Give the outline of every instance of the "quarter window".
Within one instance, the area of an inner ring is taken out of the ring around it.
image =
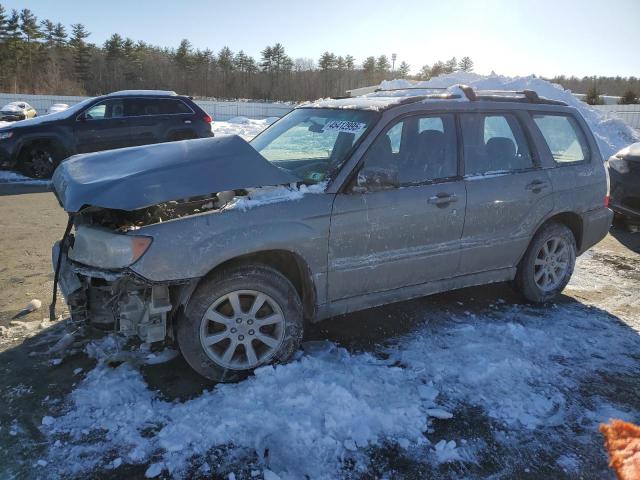
[[[416,116],[408,117],[391,126],[385,133],[377,137],[367,154],[364,163],[364,168],[385,170],[385,175],[397,178],[401,185],[410,185],[446,179],[457,175],[457,152],[456,129],[453,115],[445,114],[420,117]]]
[[[549,147],[554,160],[559,163],[572,163],[581,162],[589,158],[589,151],[586,140],[574,118],[564,115],[547,115],[533,114],[533,118]]]
[[[465,175],[476,175],[523,170],[533,167],[532,155],[525,136],[518,120],[511,114],[466,113],[461,115],[461,121],[464,150]]]

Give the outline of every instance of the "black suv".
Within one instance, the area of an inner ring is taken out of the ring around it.
[[[30,176],[38,178],[49,178],[61,160],[75,154],[140,145],[213,136],[210,125],[212,118],[189,98],[169,91],[131,90],[116,92],[103,96],[85,100],[64,111],[32,119],[21,121],[0,130],[0,167],[17,169]]]

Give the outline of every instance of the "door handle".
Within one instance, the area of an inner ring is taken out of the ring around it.
[[[548,183],[540,180],[535,180],[530,183],[526,185],[525,189],[532,192],[537,193],[544,189],[548,187],[549,185]]]
[[[454,194],[440,193],[436,195],[428,198],[428,203],[437,205],[438,206],[444,206],[457,201],[457,196]]]
[[[184,120],[184,123],[186,124],[190,124],[193,122],[190,120]]]

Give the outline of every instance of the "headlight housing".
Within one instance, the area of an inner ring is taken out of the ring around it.
[[[103,228],[86,225],[76,226],[73,245],[68,252],[68,257],[72,260],[86,265],[109,270],[116,270],[128,267],[137,261],[148,249],[152,242],[152,237],[136,235],[119,234]]]
[[[4,132],[0,132],[0,140],[8,139],[12,137],[14,132],[12,131],[2,131]]]

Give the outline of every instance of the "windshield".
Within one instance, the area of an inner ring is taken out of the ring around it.
[[[355,144],[378,117],[378,113],[370,111],[306,108],[302,108],[292,111],[249,143],[270,162],[309,182],[321,182],[336,168],[341,165]]]

